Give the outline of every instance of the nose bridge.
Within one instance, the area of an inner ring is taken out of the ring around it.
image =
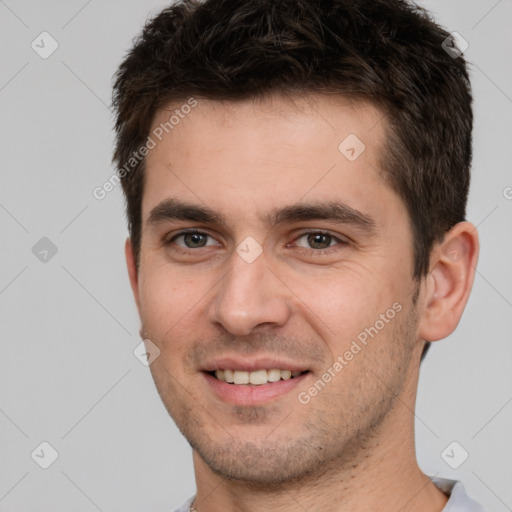
[[[289,316],[289,307],[284,286],[269,267],[266,255],[260,251],[256,254],[256,247],[251,247],[251,241],[243,242],[239,246],[230,259],[230,270],[220,282],[210,309],[210,320],[221,325],[232,334],[241,335],[246,335],[259,326],[265,325],[280,326],[285,324]]]

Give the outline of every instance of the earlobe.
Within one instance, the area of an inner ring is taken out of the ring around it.
[[[479,250],[478,235],[475,226],[468,222],[462,222],[455,225],[445,236],[444,241],[435,246],[431,254],[430,271],[425,281],[423,307],[418,336],[427,341],[435,341],[446,337],[453,332],[460,320],[470,294],[475,274]]]
[[[127,238],[125,244],[125,255],[127,267],[130,283],[136,304],[140,316],[139,288],[138,287],[138,272],[136,264],[134,252],[132,243],[130,238]]]

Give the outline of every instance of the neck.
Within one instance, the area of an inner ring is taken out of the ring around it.
[[[328,512],[358,512],[362,510],[379,510],[383,512],[412,512],[418,510],[426,512],[441,512],[448,499],[419,468],[415,457],[414,438],[414,406],[417,382],[412,381],[396,400],[393,408],[381,425],[377,434],[370,439],[360,440],[350,454],[344,454],[343,460],[333,460],[329,467],[322,467],[299,480],[291,481],[271,487],[260,488],[250,483],[226,479],[213,473],[200,456],[194,451],[194,463],[197,491],[194,507],[198,512],[254,512],[269,509],[280,512],[295,512],[299,509]]]

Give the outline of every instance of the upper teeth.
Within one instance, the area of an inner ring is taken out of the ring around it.
[[[246,384],[261,385],[270,382],[278,382],[280,379],[287,380],[294,377],[297,377],[303,372],[299,371],[295,371],[275,369],[263,369],[250,372],[225,369],[227,370],[216,370],[215,373],[216,378],[225,382],[236,384]]]

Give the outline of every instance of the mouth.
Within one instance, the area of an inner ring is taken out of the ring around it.
[[[220,363],[215,370],[205,370],[201,372],[204,377],[207,388],[217,398],[226,404],[251,407],[267,405],[279,399],[292,399],[299,386],[303,386],[313,373],[309,370],[291,369],[283,369],[274,367],[262,368],[255,364],[245,368],[233,369],[228,363],[224,369]]]
[[[261,406],[272,403],[276,400],[293,400],[294,392],[312,378],[313,370],[307,362],[301,362],[286,358],[276,357],[270,354],[246,355],[239,355],[233,356],[227,354],[206,362],[200,372],[203,376],[207,391],[222,402],[233,405],[250,406]]]
[[[305,374],[309,373],[309,369],[304,371],[272,368],[270,369],[259,369],[252,371],[248,371],[229,369],[221,369],[205,372],[219,381],[236,386],[240,385],[251,386],[260,386],[281,381],[286,381],[298,378]]]

